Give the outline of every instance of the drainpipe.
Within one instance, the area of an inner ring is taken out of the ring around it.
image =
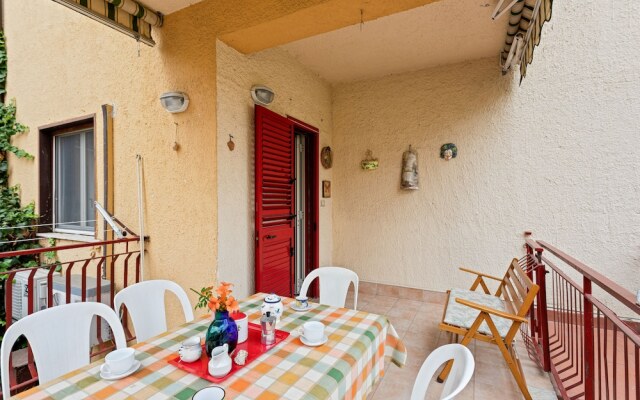
[[[0,32],[4,33],[4,1],[0,0]],[[3,94],[0,94],[0,104],[4,104],[5,97],[5,93],[1,93]],[[5,38],[5,49],[6,47],[6,36]]]

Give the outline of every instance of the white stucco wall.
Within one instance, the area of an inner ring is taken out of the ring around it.
[[[254,105],[250,95],[250,88],[256,84],[263,84],[273,89],[276,95],[270,109],[282,115],[291,115],[320,129],[319,147],[331,146],[331,91],[329,85],[297,62],[283,50],[276,49],[245,56],[219,41],[217,45],[217,74],[218,146],[217,150],[218,176],[218,247],[218,278],[235,283],[238,296],[243,297],[254,292],[254,168],[253,164],[254,146]],[[320,265],[330,264],[332,253],[332,199],[324,199],[324,206],[320,206]],[[331,178],[331,171],[320,168],[320,181]],[[231,152],[227,146],[230,134],[234,137],[235,149]]]
[[[535,237],[555,244],[634,292],[640,288],[640,192],[638,116],[640,109],[640,76],[635,55],[640,54],[640,29],[634,19],[640,9],[640,2],[590,2],[588,7],[578,0],[555,2],[553,20],[544,27],[542,44],[521,87],[516,76],[501,77],[495,58],[372,80],[336,86],[333,109],[334,185],[334,263],[355,269],[362,280],[442,291],[472,280],[456,269],[462,264],[495,274],[503,273],[511,257],[522,255],[522,231],[533,230]],[[399,190],[401,157],[410,144],[419,152],[420,191],[406,192]],[[439,158],[439,146],[450,141],[458,145],[459,157],[447,163]],[[368,148],[381,162],[377,171],[364,171],[358,166]]]

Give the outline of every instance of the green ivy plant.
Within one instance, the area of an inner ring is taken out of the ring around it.
[[[21,149],[11,144],[12,136],[27,132],[27,127],[19,123],[16,118],[16,106],[14,101],[7,104],[3,102],[0,106],[0,253],[4,252],[36,248],[40,247],[37,240],[33,240],[37,231],[32,227],[37,219],[34,202],[25,206],[21,206],[19,185],[9,186],[9,173],[8,154],[12,154],[19,158],[31,159],[35,157]],[[40,262],[36,256],[21,256],[0,258],[0,296],[4,299],[4,281],[8,276],[4,274],[7,270],[34,267]],[[0,98],[4,99],[7,73],[7,55],[4,35],[0,30]],[[0,327],[6,326],[5,317],[4,302],[0,302]],[[1,333],[5,329],[0,329]]]

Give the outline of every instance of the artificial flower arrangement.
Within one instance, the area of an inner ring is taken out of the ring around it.
[[[233,286],[233,283],[221,282],[220,286],[213,291],[213,286],[202,288],[199,292],[194,289],[190,289],[200,297],[194,309],[204,308],[208,308],[213,312],[234,312],[239,310],[239,306],[237,300],[231,295]]]

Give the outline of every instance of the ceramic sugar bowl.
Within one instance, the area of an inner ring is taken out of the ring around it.
[[[184,341],[178,351],[180,358],[183,362],[193,362],[201,358],[202,350],[201,344],[199,336],[194,336]]]
[[[265,297],[264,301],[261,307],[261,311],[263,315],[269,312],[273,315],[279,320],[282,315],[284,310],[284,306],[281,298],[273,293]]]

